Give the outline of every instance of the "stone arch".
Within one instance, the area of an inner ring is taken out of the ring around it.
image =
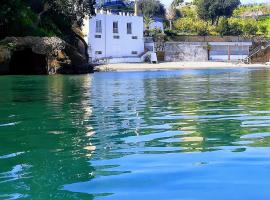
[[[46,56],[41,54],[34,53],[31,48],[26,48],[22,50],[18,50],[14,51],[11,57],[9,65],[9,73],[12,74],[24,75],[31,74],[47,74],[47,63]]]

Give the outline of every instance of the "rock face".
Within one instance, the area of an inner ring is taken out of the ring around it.
[[[75,48],[59,38],[55,37],[33,37],[29,36],[27,37],[10,37],[6,38],[0,42],[0,74],[55,74],[59,73],[66,74],[71,74],[88,73],[92,71],[91,67],[88,63],[87,58],[78,52]]]
[[[251,57],[251,63],[263,63],[270,62],[270,47],[269,47],[261,51],[259,51],[259,52],[252,56]]]

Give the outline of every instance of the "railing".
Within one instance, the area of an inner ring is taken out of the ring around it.
[[[266,49],[270,46],[270,42],[269,40],[266,44],[262,45],[260,45],[252,50],[249,54],[249,56],[244,59],[243,60],[244,63],[249,63],[251,62],[251,58],[258,53],[265,50]]]

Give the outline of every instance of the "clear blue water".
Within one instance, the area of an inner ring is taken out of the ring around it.
[[[89,75],[75,76],[0,76],[0,199],[52,199],[56,200],[67,199],[128,200],[134,199],[149,200],[207,200],[212,199],[229,200],[270,199],[270,71],[266,69],[212,69],[210,70],[194,70],[143,72],[123,72],[97,73]]]

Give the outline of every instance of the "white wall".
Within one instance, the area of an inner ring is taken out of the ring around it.
[[[113,58],[126,57],[137,57],[144,52],[143,29],[143,18],[138,16],[127,16],[108,14],[98,14],[91,18],[89,22],[89,33],[88,38],[89,50],[89,54],[93,60],[104,58],[108,58],[115,57]],[[102,33],[96,33],[96,20],[102,20]],[[113,22],[118,20],[118,34],[113,33]],[[132,34],[127,34],[127,23],[132,23]],[[95,51],[102,51],[102,54],[97,55]],[[132,51],[138,51],[137,55],[132,54]],[[101,38],[95,38],[95,35],[101,35]],[[119,39],[114,39],[113,36],[119,36]],[[132,39],[132,36],[137,36],[137,39]]]

